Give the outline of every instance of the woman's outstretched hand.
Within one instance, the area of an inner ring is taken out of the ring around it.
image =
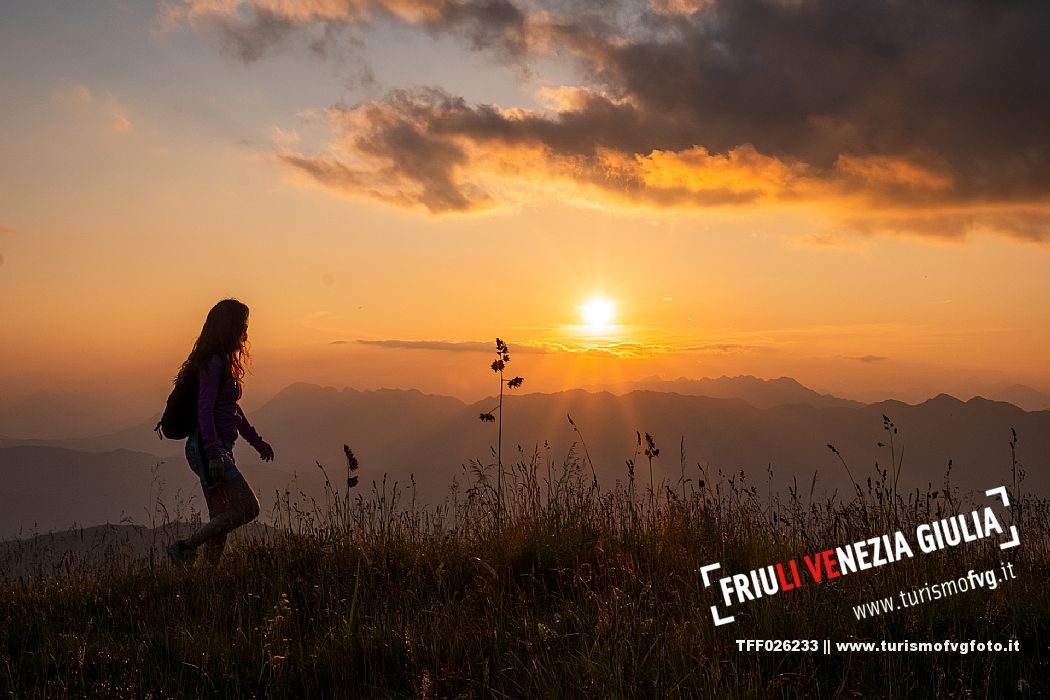
[[[274,449],[265,441],[261,441],[255,446],[260,456],[263,461],[274,461]]]

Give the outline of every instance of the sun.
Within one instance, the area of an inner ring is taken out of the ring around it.
[[[615,319],[616,307],[616,303],[608,299],[601,297],[594,297],[580,305],[579,309],[583,320],[586,326],[591,330],[603,330],[609,328]]]

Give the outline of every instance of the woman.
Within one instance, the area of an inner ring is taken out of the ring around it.
[[[215,564],[223,552],[227,533],[255,519],[259,513],[258,500],[234,462],[232,448],[238,434],[244,437],[265,462],[273,460],[275,451],[256,433],[237,403],[241,396],[241,384],[249,357],[247,345],[248,307],[236,299],[224,299],[211,309],[191,353],[180,369],[180,374],[191,372],[198,377],[198,429],[187,439],[186,456],[190,466],[200,479],[209,511],[209,521],[187,539],[175,542],[167,548],[168,555],[177,563],[189,564],[194,560],[198,547],[206,544],[206,559]]]

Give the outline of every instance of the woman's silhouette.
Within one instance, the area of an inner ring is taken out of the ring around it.
[[[265,462],[274,459],[273,449],[252,427],[237,403],[241,396],[241,384],[248,359],[247,337],[249,308],[236,299],[226,299],[217,303],[209,312],[199,337],[180,371],[180,377],[188,372],[196,374],[198,382],[198,429],[187,439],[186,456],[190,466],[200,479],[209,511],[209,521],[188,538],[171,544],[166,551],[173,561],[186,564],[193,562],[198,547],[205,544],[206,558],[211,564],[218,561],[224,549],[227,533],[257,517],[259,510],[258,500],[234,462],[232,448],[238,434],[244,437]]]

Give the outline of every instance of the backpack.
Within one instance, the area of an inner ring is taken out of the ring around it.
[[[199,383],[197,369],[188,366],[184,371],[180,372],[176,378],[173,388],[169,395],[161,418],[154,429],[160,439],[187,439],[197,427],[197,404]]]
[[[160,420],[154,429],[160,439],[187,439],[198,426],[198,404],[199,382],[197,368],[188,367],[176,377],[174,386],[167,399],[165,408]],[[220,382],[220,392],[227,379],[225,375]]]

